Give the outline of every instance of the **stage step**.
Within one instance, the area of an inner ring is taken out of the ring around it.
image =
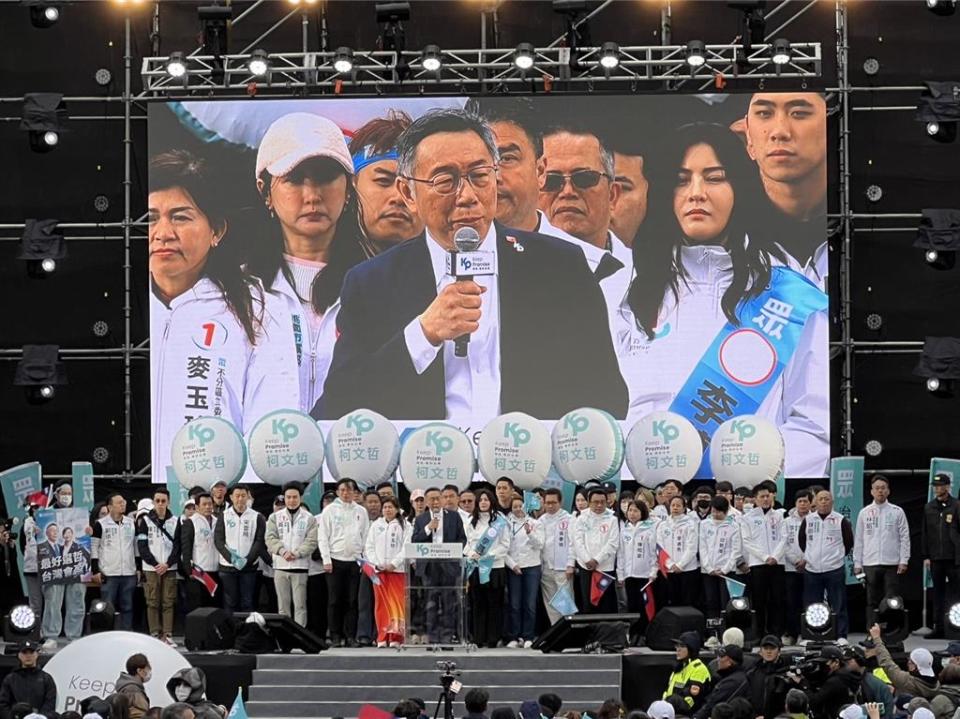
[[[530,650],[510,649],[444,652],[429,652],[419,648],[400,651],[380,649],[333,650],[317,655],[260,655],[246,705],[249,716],[259,719],[289,719],[305,717],[355,717],[365,703],[390,711],[400,699],[415,697],[424,699],[431,718],[440,691],[438,661],[455,662],[463,685],[454,705],[455,717],[467,714],[462,700],[469,688],[482,687],[489,691],[491,699],[488,713],[500,705],[518,709],[521,702],[535,699],[543,692],[553,692],[563,697],[566,707],[595,710],[606,698],[619,697],[621,657],[616,655],[545,654]]]

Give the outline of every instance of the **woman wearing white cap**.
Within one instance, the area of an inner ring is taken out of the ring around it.
[[[340,288],[346,271],[369,256],[360,243],[356,209],[349,209],[352,191],[353,162],[340,128],[329,119],[310,113],[290,113],[273,122],[262,139],[258,151],[255,171],[257,188],[271,217],[279,226],[277,235],[254,243],[249,248],[248,270],[262,279],[267,290],[284,298],[292,320],[292,334],[296,348],[296,360],[299,367],[300,409],[309,412],[321,394],[334,349]]]
[[[154,441],[152,458],[155,481],[165,482],[173,438],[185,422],[197,417],[214,415],[230,421],[243,435],[264,415],[281,408],[298,407],[299,395],[293,344],[286,330],[290,321],[281,304],[264,293],[261,285],[231,258],[227,238],[226,199],[219,195],[220,184],[210,177],[201,161],[185,151],[172,151],[153,158],[150,165],[150,190],[148,204],[151,289],[151,367]]]

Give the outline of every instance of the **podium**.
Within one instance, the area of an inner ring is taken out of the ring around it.
[[[404,548],[405,565],[407,572],[404,638],[403,648],[425,645],[437,649],[467,646],[465,615],[465,585],[463,580],[464,564],[463,547],[458,543],[407,543]]]

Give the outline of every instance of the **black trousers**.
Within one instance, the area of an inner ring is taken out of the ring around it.
[[[757,622],[757,633],[759,637],[771,634],[778,637],[782,635],[783,631],[784,604],[785,598],[785,569],[783,565],[765,565],[751,566],[751,599]]]
[[[946,624],[945,615],[951,605],[957,601],[958,595],[958,583],[960,583],[960,572],[954,560],[932,560],[930,569],[933,586],[933,618],[931,627],[942,632]]]
[[[490,573],[489,581],[485,584],[479,583],[479,570],[472,573],[469,580],[469,601],[472,619],[473,639],[478,647],[495,648],[502,635],[506,584],[506,568],[493,568]]]
[[[337,642],[341,640],[355,640],[357,625],[357,600],[359,588],[360,569],[356,561],[343,561],[332,559],[332,572],[326,575],[328,594],[328,613],[329,629],[332,641]]]
[[[701,574],[700,569],[668,574],[668,602],[670,606],[699,606],[701,599]]]
[[[799,637],[801,632],[801,614],[803,610],[804,574],[800,572],[785,572],[785,634],[795,639]]]
[[[702,584],[705,614],[709,618],[719,618],[722,614],[729,600],[729,595],[726,583],[726,576],[716,576],[708,574],[702,574]],[[731,575],[735,579],[736,575]]]
[[[592,579],[593,571],[577,566],[577,576],[582,602],[578,605],[582,613],[591,614],[607,613],[612,614],[618,613],[618,606],[615,586],[611,583],[604,592],[598,604],[594,605],[591,601],[592,585]],[[610,575],[615,572],[605,572]]]
[[[890,596],[900,596],[899,585],[899,576],[897,572],[897,565],[863,566],[865,577],[866,601],[866,624],[867,630],[874,623],[875,610],[883,599]]]
[[[307,629],[322,639],[326,639],[328,628],[328,592],[326,574],[308,575],[307,586]]]

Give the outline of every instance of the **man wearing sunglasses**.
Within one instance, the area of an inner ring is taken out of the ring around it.
[[[335,418],[363,406],[396,420],[445,419],[464,428],[480,427],[502,412],[524,411],[543,419],[556,419],[579,406],[599,407],[622,419],[627,407],[627,390],[619,372],[607,323],[604,299],[580,252],[571,244],[545,235],[508,228],[496,223],[498,151],[491,129],[470,111],[446,109],[432,111],[414,121],[398,141],[399,167],[398,187],[410,211],[424,220],[425,233],[351,269],[344,280],[338,327],[340,334],[322,397],[313,411],[316,417]],[[458,228],[472,227],[481,239],[480,250],[490,253],[495,274],[457,280],[446,273],[446,261]],[[467,357],[455,357],[453,340],[464,334],[471,335]]]

